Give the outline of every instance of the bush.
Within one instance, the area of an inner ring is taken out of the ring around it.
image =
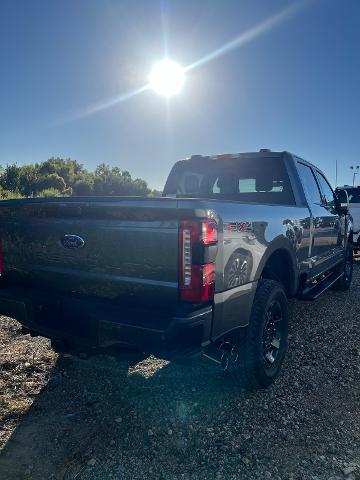
[[[162,197],[162,191],[156,190],[157,189],[153,189],[148,195],[150,197],[156,197],[154,198]]]
[[[63,194],[66,192],[58,190],[54,188],[48,188],[36,193],[36,197],[42,197],[46,198],[53,197],[58,197],[69,196],[71,193],[67,195]]]
[[[1,200],[10,199],[14,199],[23,198],[23,197],[20,193],[2,189],[0,191],[0,198]]]

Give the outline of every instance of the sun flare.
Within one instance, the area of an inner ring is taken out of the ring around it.
[[[154,91],[161,95],[168,97],[178,94],[181,90],[183,86],[185,78],[184,77],[184,70],[181,66],[170,60],[166,59],[159,62],[154,65],[149,76],[149,80],[150,86]]]

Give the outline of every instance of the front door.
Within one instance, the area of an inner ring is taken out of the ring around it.
[[[328,248],[334,257],[340,257],[339,261],[343,255],[344,236],[344,232],[341,226],[341,216],[336,209],[335,195],[330,185],[321,172],[316,171],[316,175],[320,188],[322,196],[322,204],[326,211],[324,213],[323,220],[324,226],[327,230],[327,237]]]

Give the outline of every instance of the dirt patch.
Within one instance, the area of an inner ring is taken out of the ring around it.
[[[49,342],[41,337],[34,339],[21,335],[21,326],[14,320],[4,317],[0,317],[0,442],[0,446],[4,445],[22,418],[31,406],[34,400],[48,382],[53,368],[56,362],[57,356],[49,347]]]
[[[17,321],[2,317],[0,321],[0,441],[3,447],[0,457],[0,479],[90,479],[231,479],[356,480],[360,478],[360,332],[359,324],[360,298],[360,268],[356,266],[353,286],[349,292],[329,292],[316,302],[293,302],[289,352],[282,375],[269,390],[252,393],[239,392],[217,367],[205,363],[195,366],[180,366],[160,359],[122,352],[117,358],[104,356],[84,361],[59,357],[51,351],[48,340],[21,335]]]

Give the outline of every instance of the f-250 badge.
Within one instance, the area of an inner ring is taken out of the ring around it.
[[[253,232],[253,229],[252,222],[224,222],[223,227],[223,231],[226,232]]]

